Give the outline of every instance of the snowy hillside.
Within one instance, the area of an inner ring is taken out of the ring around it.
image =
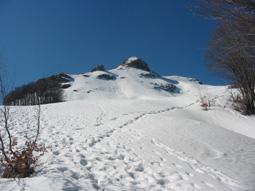
[[[229,101],[229,89],[224,86],[201,85],[198,81],[188,78],[175,76],[163,77],[150,71],[124,65],[108,71],[97,71],[74,75],[70,75],[74,81],[68,82],[71,86],[64,90],[65,103],[42,105],[42,128],[40,136],[40,142],[46,145],[48,152],[40,159],[39,164],[33,177],[19,180],[0,179],[0,191],[37,190],[45,190],[49,191],[62,190],[67,191],[90,190],[157,190],[190,191],[194,190],[237,191],[255,191],[255,117],[244,116],[233,110]],[[26,123],[33,120],[33,106],[12,107],[13,116],[11,130],[20,136],[32,131],[33,126]],[[211,100],[212,105],[208,111],[203,110],[200,105],[200,96],[205,96]],[[132,57],[131,61],[137,60]]]
[[[75,79],[71,84],[72,86],[66,90],[64,96],[66,100],[73,100],[96,99],[104,98],[117,99],[131,99],[138,98],[142,99],[149,98],[149,99],[153,98],[157,99],[172,96],[179,91],[174,85],[175,81],[162,77],[152,72],[125,66],[120,66],[115,69],[108,71],[96,71],[78,75],[69,75]]]

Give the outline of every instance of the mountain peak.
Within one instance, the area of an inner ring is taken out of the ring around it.
[[[105,69],[104,65],[99,64],[95,66],[91,71],[91,72],[100,71],[105,71]]]
[[[129,57],[127,60],[126,58],[126,62],[130,63],[134,61],[139,60],[139,58],[135,56],[131,56],[133,57]]]
[[[139,69],[150,72],[151,71],[147,63],[141,59],[137,57],[133,56],[125,60],[124,61],[121,65],[122,66],[130,67],[134,68]]]

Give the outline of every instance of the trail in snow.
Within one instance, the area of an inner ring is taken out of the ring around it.
[[[168,189],[181,190],[195,190],[202,187],[195,182],[192,182],[193,175],[192,170],[209,177],[209,181],[202,181],[207,188],[215,188],[210,182],[211,178],[228,186],[224,190],[234,190],[239,187],[238,183],[217,170],[203,164],[180,151],[176,151],[160,143],[151,137],[151,143],[160,149],[175,157],[177,161],[175,164],[176,171],[169,173],[162,171],[163,166],[159,166],[156,171],[151,168],[149,164],[141,158],[131,149],[117,141],[115,143],[113,136],[117,137],[123,134],[123,131],[133,124],[147,115],[156,115],[177,110],[185,109],[194,104],[194,103],[181,107],[171,107],[163,109],[154,110],[147,112],[135,112],[125,114],[120,117],[114,117],[107,123],[102,122],[102,117],[100,117],[100,126],[104,126],[111,129],[104,133],[91,137],[84,138],[83,141],[76,142],[74,137],[81,137],[80,132],[71,134],[61,140],[61,145],[58,140],[54,141],[55,146],[59,151],[53,152],[55,158],[53,161],[57,160],[59,166],[62,162],[64,166],[72,164],[70,168],[64,167],[58,167],[58,172],[65,174],[65,176],[73,177],[71,182],[77,186],[82,187],[81,180],[89,180],[93,188],[98,190],[102,189],[114,189],[114,185],[124,188],[129,189],[168,190]],[[64,122],[62,118],[55,127],[52,127],[51,138],[56,139],[56,137],[65,137],[64,133],[61,135],[59,130],[53,131],[58,127],[64,126],[70,122]],[[131,142],[143,136],[133,129],[129,129],[129,141]],[[186,163],[192,172],[185,171],[181,173],[180,169],[183,168],[179,164],[179,160]],[[65,156],[59,157],[60,153],[66,149]],[[78,164],[80,173],[74,172],[70,169],[77,169]],[[99,116],[105,116],[101,109]],[[56,159],[61,157],[62,161]],[[44,173],[48,174],[48,170]],[[119,123],[119,120],[124,122]],[[78,119],[71,119],[75,121]]]

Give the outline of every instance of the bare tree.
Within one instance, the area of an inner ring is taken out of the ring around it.
[[[41,100],[40,96],[37,95],[37,105],[38,105],[36,118],[38,119],[36,119],[37,123],[37,129],[35,139],[34,141],[36,144],[40,133],[41,119]]]
[[[255,1],[253,0],[196,0],[199,2],[196,4],[200,5],[195,7],[195,11],[201,15],[208,17],[208,18],[220,21],[232,20],[234,18],[239,17],[245,15],[250,15],[255,14]]]
[[[2,115],[4,124],[4,131],[7,133],[9,142],[9,147],[8,145],[9,151],[13,154],[15,154],[12,149],[12,137],[9,128],[10,107],[6,105],[3,105],[1,109],[0,107],[0,114]],[[0,94],[2,101],[6,95],[7,95],[8,91],[7,81],[4,74],[4,68],[2,64],[1,63],[0,74]],[[9,160],[9,156],[8,158],[7,153],[5,150],[5,148],[6,150],[4,142],[1,131],[0,133],[1,151],[5,158],[5,160]]]
[[[202,13],[218,21],[218,26],[209,44],[208,55],[210,68],[228,78],[231,79],[238,89],[241,95],[241,99],[239,99],[239,109],[246,114],[255,114],[255,0],[204,0],[201,1]]]
[[[37,125],[36,134],[33,139],[28,139],[24,145],[19,145],[22,147],[14,147],[18,144],[16,139],[13,138],[9,128],[11,117],[10,109],[11,107],[4,103],[0,110],[0,116],[3,123],[3,128],[0,129],[0,137],[1,151],[2,155],[1,162],[3,169],[4,167],[2,177],[7,178],[18,178],[29,177],[34,171],[34,169],[40,156],[42,156],[46,150],[44,145],[36,144],[40,133],[41,108],[41,104],[39,96],[37,96],[37,102],[38,108],[36,114],[36,121]],[[8,92],[7,85],[5,78],[5,74],[2,69],[0,72],[0,95],[3,101]],[[34,152],[39,152],[40,154],[35,157]],[[3,136],[7,134],[7,139]]]

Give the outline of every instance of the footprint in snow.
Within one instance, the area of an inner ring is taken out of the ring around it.
[[[59,151],[54,151],[53,154],[55,155],[59,155],[60,154]]]
[[[82,159],[81,158],[80,163],[82,166],[86,166],[88,164],[87,161],[88,160]]]
[[[113,121],[117,120],[117,117],[115,117],[111,119],[109,119]]]

